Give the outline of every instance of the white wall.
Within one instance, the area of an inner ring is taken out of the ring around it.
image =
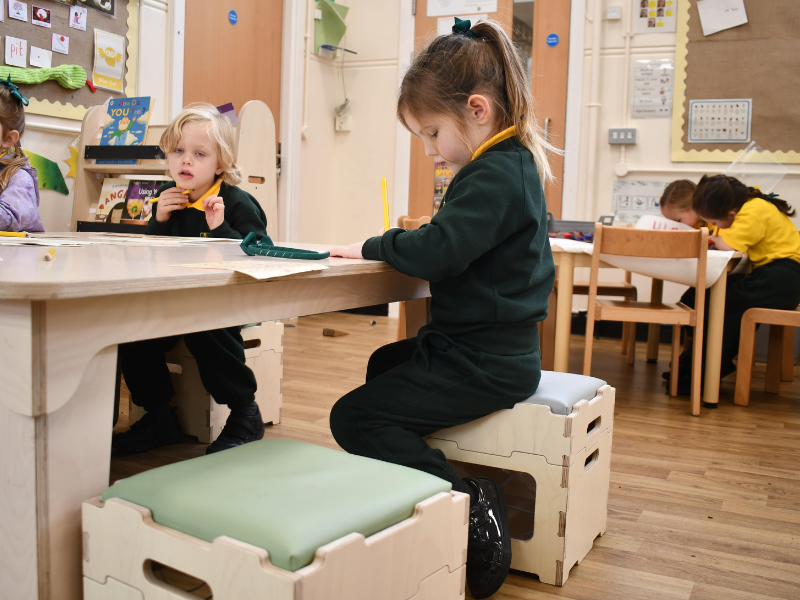
[[[357,55],[347,54],[343,70],[348,96],[351,102],[352,130],[348,132],[334,132],[334,107],[343,102],[341,61],[312,56],[309,62],[306,140],[302,141],[301,182],[299,204],[299,240],[305,242],[328,243],[348,243],[375,235],[383,224],[380,179],[388,177],[390,194],[394,185],[396,125],[395,112],[398,72],[398,29],[395,15],[399,14],[401,0],[374,2],[367,0],[348,0],[341,3],[351,7],[347,17],[348,31],[341,44],[356,51]]]

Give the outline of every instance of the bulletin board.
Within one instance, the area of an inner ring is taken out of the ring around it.
[[[748,23],[704,37],[695,0],[681,0],[678,4],[675,79],[673,110],[671,160],[677,162],[732,162],[745,147],[747,143],[689,143],[690,100],[752,99],[750,137],[782,163],[800,163],[800,105],[796,101],[800,88],[800,70],[796,67],[800,52],[800,15],[796,0],[744,0]]]
[[[30,99],[27,113],[81,120],[90,107],[103,104],[109,99],[136,95],[135,91],[138,50],[138,0],[116,0],[115,16],[109,16],[95,10],[88,9],[86,31],[68,27],[70,6],[49,0],[27,0],[28,22],[12,19],[8,15],[8,2],[12,0],[2,2],[5,17],[0,27],[3,37],[10,36],[27,40],[29,58],[31,46],[52,50],[52,34],[57,33],[69,37],[69,54],[52,53],[52,67],[67,64],[77,64],[83,68],[91,80],[94,64],[94,30],[98,29],[124,37],[126,50],[124,81],[124,94],[98,88],[93,93],[88,85],[73,90],[64,88],[53,80],[34,85],[19,85],[20,91]],[[51,10],[51,28],[33,25],[31,21],[31,6],[39,6]],[[4,48],[4,38],[0,53]]]

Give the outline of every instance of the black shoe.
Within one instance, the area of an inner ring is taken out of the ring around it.
[[[113,436],[112,441],[112,447],[127,454],[135,454],[149,451],[156,448],[177,443],[181,440],[183,434],[180,423],[174,408],[168,406],[163,410],[149,411],[127,431]]]
[[[683,378],[685,373],[691,373],[692,367],[692,350],[688,350],[679,355],[679,378]],[[665,381],[669,382],[671,378],[671,371],[662,372],[662,377]],[[670,362],[670,367],[672,366]]]
[[[255,401],[245,406],[232,409],[224,427],[217,439],[206,449],[206,454],[210,454],[262,439],[265,431],[265,427],[257,403]]]
[[[477,490],[477,501],[471,503],[469,528],[466,579],[472,596],[476,599],[486,598],[497,592],[504,582],[510,568],[512,556],[506,504],[501,485],[491,479],[484,477],[470,477],[463,480]]]

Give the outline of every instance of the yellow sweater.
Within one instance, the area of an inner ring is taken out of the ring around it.
[[[730,227],[719,232],[724,242],[736,250],[747,253],[754,267],[762,266],[775,260],[789,258],[800,263],[800,233],[794,223],[772,203],[760,198],[752,198],[743,205]]]

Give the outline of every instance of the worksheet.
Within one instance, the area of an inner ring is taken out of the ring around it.
[[[279,259],[270,261],[260,260],[249,260],[191,264],[173,265],[179,267],[221,270],[238,272],[260,280],[282,277],[299,273],[324,270],[329,267],[318,264],[318,261],[311,261],[315,264],[302,264],[298,262],[284,262]]]

